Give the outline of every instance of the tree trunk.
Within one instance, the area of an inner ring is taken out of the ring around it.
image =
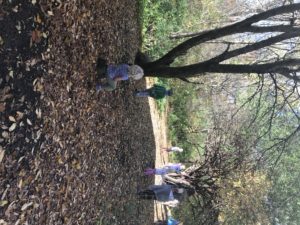
[[[280,73],[284,76],[291,78],[287,73],[297,72],[292,67],[300,65],[300,59],[293,59],[289,60],[285,60],[277,62],[272,63],[260,64],[247,65],[241,64],[230,64],[208,63],[201,63],[185,66],[178,67],[160,66],[150,66],[150,64],[143,65],[145,76],[152,77],[177,78],[187,78],[191,77],[202,76],[208,73],[229,73],[233,74],[252,73],[260,74],[271,73]],[[299,81],[299,77],[294,77],[295,80]]]

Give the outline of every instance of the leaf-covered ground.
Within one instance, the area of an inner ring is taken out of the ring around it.
[[[96,61],[99,56],[105,58],[111,63],[127,62],[132,63],[140,43],[140,34],[138,20],[138,1],[126,0],[70,1],[0,0],[1,9],[0,16],[0,155],[0,224],[135,224],[153,224],[153,201],[141,201],[136,198],[136,189],[154,182],[143,176],[142,171],[148,165],[154,165],[154,140],[148,103],[146,99],[136,99],[133,95],[134,89],[145,87],[145,80],[133,83],[125,82],[114,92],[96,94],[94,89],[96,78]]]

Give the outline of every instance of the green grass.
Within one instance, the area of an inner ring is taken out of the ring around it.
[[[143,23],[142,27],[143,45],[143,51],[147,53],[154,58],[156,58],[162,55],[173,46],[177,43],[170,41],[169,36],[172,32],[176,32],[181,30],[182,24],[187,12],[187,0],[142,0],[140,4],[142,8],[141,16]]]
[[[220,5],[222,5],[223,0],[201,0],[203,1],[195,0],[139,0],[140,14],[140,19],[142,22],[141,26],[142,30],[143,43],[142,50],[152,57],[157,59],[183,40],[172,40],[168,37],[173,33],[179,32],[191,32],[209,29],[216,26],[220,21],[222,17],[220,11]]]
[[[168,102],[169,99],[167,98],[172,98],[172,96],[170,97],[167,96],[164,98],[156,100],[156,102],[158,109],[160,113],[164,112],[166,109]],[[167,79],[161,78],[156,78],[157,80],[156,79],[156,84],[162,85],[163,86],[167,88],[168,89],[170,89],[170,85]]]

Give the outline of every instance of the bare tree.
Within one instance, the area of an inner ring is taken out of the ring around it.
[[[275,73],[280,74],[288,79],[299,81],[298,73],[300,58],[289,58],[285,57],[271,61],[254,64],[240,64],[226,63],[231,59],[236,58],[248,53],[261,50],[265,48],[287,40],[293,40],[300,36],[300,30],[296,15],[300,7],[300,3],[277,7],[252,16],[242,21],[223,27],[204,32],[181,43],[159,59],[151,62],[144,62],[138,59],[137,61],[144,69],[146,76],[186,79],[190,77],[202,76],[208,73],[229,73],[233,74],[250,73],[264,74]],[[230,43],[227,43],[226,50],[212,58],[207,60],[190,65],[174,67],[171,66],[175,59],[186,54],[188,50],[201,44],[228,36],[247,33],[262,34],[267,34],[266,38],[244,46],[232,49]],[[260,25],[261,22],[270,18],[283,15],[290,17],[289,24],[283,23],[282,24]]]

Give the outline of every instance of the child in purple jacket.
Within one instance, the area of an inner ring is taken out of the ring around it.
[[[98,75],[101,77],[105,77],[106,79],[106,83],[96,85],[96,91],[99,92],[103,90],[106,91],[111,91],[115,90],[118,82],[119,81],[131,79],[136,80],[143,78],[144,74],[143,70],[140,66],[136,65],[121,64],[115,65],[106,65],[106,61],[102,59],[98,59]]]
[[[144,175],[159,175],[163,176],[169,173],[179,173],[186,168],[185,167],[185,166],[180,163],[168,163],[168,164],[160,168],[147,168],[144,173],[146,174]]]

